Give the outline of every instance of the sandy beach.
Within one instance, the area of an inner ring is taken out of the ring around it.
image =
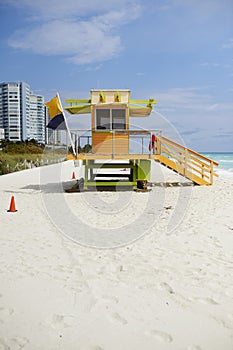
[[[64,189],[75,183],[71,178],[73,170],[80,177],[81,168],[75,167],[73,161],[0,176],[0,350],[55,350],[59,349],[76,350],[158,350],[168,349],[177,350],[233,350],[233,178],[223,176],[216,178],[213,186],[193,186],[185,179],[153,162],[152,181],[153,186],[151,192],[143,193],[125,191],[103,192],[65,193]],[[11,195],[15,195],[16,213],[8,213]]]

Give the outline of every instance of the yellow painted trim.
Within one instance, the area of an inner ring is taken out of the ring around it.
[[[100,92],[99,97],[99,102],[101,103],[105,103],[106,101],[106,95],[102,92]]]
[[[114,102],[121,102],[121,94],[118,92],[114,94]]]
[[[129,103],[132,104],[146,104],[147,106],[151,106],[153,104],[157,104],[157,101],[152,98],[151,99],[145,100],[130,100]]]
[[[89,103],[87,104],[91,103],[91,99],[88,100],[86,99],[81,100],[77,99],[69,99],[64,101],[67,103],[79,104],[82,103],[80,104],[85,103]]]

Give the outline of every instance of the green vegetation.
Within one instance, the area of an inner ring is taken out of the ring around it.
[[[32,139],[33,140],[25,141],[20,141],[14,142],[6,140],[1,140],[0,148],[2,149],[2,152],[12,154],[24,154],[29,153],[38,154],[42,154],[44,150],[45,145],[41,144],[39,144],[36,140]]]
[[[45,145],[37,143],[37,141],[33,140],[21,142],[13,142],[6,140],[2,140],[0,144],[0,175],[6,174],[20,170],[31,168],[43,165],[49,164],[60,161],[65,159],[66,155],[66,151],[64,148],[54,149]]]
[[[0,145],[0,175],[2,175],[21,170],[40,166],[54,163],[62,161],[66,159],[67,154],[66,147],[57,147],[47,146],[43,144],[39,144],[36,140],[32,140],[19,142],[13,142],[6,140],[1,140]],[[88,143],[83,147],[78,147],[78,153],[87,153],[91,151],[92,147]],[[72,149],[70,146],[69,153],[72,153]]]
[[[78,146],[78,153],[88,153],[92,151],[92,146],[90,144],[86,144],[84,147]],[[73,154],[73,150],[71,146],[70,146],[68,150],[69,153],[72,154]],[[76,150],[76,146],[75,144],[75,148]]]
[[[87,153],[91,152],[92,148],[93,147],[89,144],[87,144],[83,147],[78,146],[80,147],[78,147],[78,152],[81,153]]]

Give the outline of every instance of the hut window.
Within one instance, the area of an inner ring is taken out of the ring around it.
[[[112,129],[118,129],[125,130],[126,126],[125,109],[112,109]]]
[[[126,110],[124,109],[103,109],[99,108],[97,109],[96,110],[96,129],[99,130],[125,130],[126,126]]]
[[[97,109],[96,112],[96,128],[100,130],[102,129],[105,130],[110,130],[110,109]]]

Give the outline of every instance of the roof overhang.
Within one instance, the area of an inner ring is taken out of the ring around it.
[[[152,110],[153,110],[153,105],[157,103],[154,99],[142,100],[130,100],[129,103],[115,102],[106,103],[104,102],[92,104],[90,99],[88,100],[66,100],[67,103],[70,103],[70,105],[63,108],[71,114],[90,114],[92,111],[92,107],[99,108],[103,107],[104,108],[121,107],[128,108],[129,110],[129,116],[132,117],[146,117],[150,115]]]
[[[65,106],[67,107],[63,108],[71,114],[90,114],[91,112],[91,105],[89,104],[87,105],[77,105]]]

